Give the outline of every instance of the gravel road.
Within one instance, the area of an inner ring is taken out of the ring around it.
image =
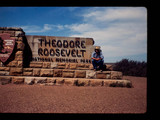
[[[30,85],[16,85],[14,84],[0,85],[0,113],[145,113],[147,109],[147,78],[143,77],[138,77],[124,76],[123,79],[128,79],[132,81],[134,87],[132,88],[110,87],[88,87],[66,86],[50,86]]]

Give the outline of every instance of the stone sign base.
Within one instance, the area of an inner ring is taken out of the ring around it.
[[[2,85],[7,83],[22,84],[31,84],[54,85],[65,85],[88,86],[96,86],[131,87],[132,83],[127,80],[122,80],[122,72],[116,71],[112,71],[111,66],[105,66],[111,71],[102,71],[104,72],[97,71],[93,71],[93,67],[91,63],[91,54],[94,50],[94,40],[91,38],[66,37],[44,36],[26,36],[24,31],[20,28],[8,27],[0,27],[0,82]],[[7,35],[9,37],[3,37]]]
[[[76,86],[96,86],[113,87],[124,87],[131,88],[132,86],[132,85],[131,81],[127,80],[123,80],[109,79],[94,79],[78,78],[70,78],[54,77],[55,78],[51,77],[36,77],[20,76],[0,76],[0,82],[2,85],[11,83],[14,84],[21,84],[34,85],[32,84],[36,85],[51,86],[61,85]]]

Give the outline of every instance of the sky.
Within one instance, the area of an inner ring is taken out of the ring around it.
[[[143,61],[147,62],[147,9],[144,7],[0,7],[0,27],[21,27],[24,31],[26,35],[35,35],[54,36],[77,37],[93,38],[95,42],[94,46],[101,46],[101,49],[104,56],[104,62],[108,63],[112,63],[120,61],[123,59],[126,59],[138,61]]]

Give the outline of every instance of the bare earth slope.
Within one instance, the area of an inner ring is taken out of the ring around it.
[[[88,87],[66,86],[50,86],[30,85],[13,85],[15,84],[0,85],[0,113],[145,113],[147,110],[147,78],[142,77],[138,77],[124,76],[123,79],[128,79],[132,81],[134,87],[132,88],[110,87]]]

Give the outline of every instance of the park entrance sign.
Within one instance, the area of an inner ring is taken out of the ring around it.
[[[69,37],[65,37],[47,36],[36,36],[26,35],[27,39],[27,40],[32,51],[32,61],[51,62],[57,62],[76,63],[91,63],[91,55],[94,50],[94,45],[93,47],[94,41],[92,38],[87,38]]]
[[[70,37],[45,36],[30,35],[26,35],[22,28],[10,27],[0,27],[0,84],[14,83],[15,84],[23,84],[23,83],[31,85],[33,84],[50,85],[64,85],[87,86],[110,86],[131,87],[132,85],[130,81],[126,80],[122,80],[122,72],[109,70],[105,70],[102,72],[93,70],[93,66],[91,62],[91,56],[96,46],[94,46],[94,41],[92,38]]]
[[[10,34],[6,33],[2,33],[1,35],[0,33],[0,59],[3,63],[7,61],[11,54],[14,48],[15,44],[15,39],[14,38],[10,38]]]

